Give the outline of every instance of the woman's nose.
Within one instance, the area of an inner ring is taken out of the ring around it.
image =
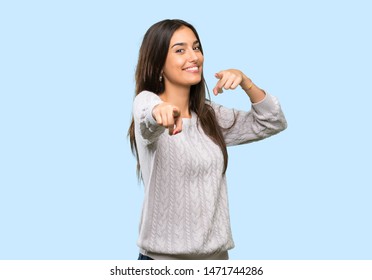
[[[191,62],[197,62],[199,58],[195,51],[193,50],[190,51],[189,60]]]

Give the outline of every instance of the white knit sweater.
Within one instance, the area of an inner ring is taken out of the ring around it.
[[[182,132],[171,137],[165,128],[157,124],[152,115],[152,108],[163,101],[156,94],[145,91],[137,95],[134,101],[133,108],[136,141],[145,191],[139,234],[138,245],[143,253],[152,256],[161,255],[163,259],[177,258],[177,254],[193,256],[197,259],[206,259],[213,255],[218,255],[234,247],[230,224],[226,179],[223,173],[223,156],[220,149],[203,131],[197,124],[197,115],[192,111],[192,119],[183,119]],[[230,127],[236,117],[235,123],[230,129],[223,132],[225,141],[228,146],[241,144],[259,140],[275,134],[286,128],[287,123],[276,98],[268,94],[263,101],[252,105],[251,111],[246,112],[229,109],[211,102],[216,114],[218,121],[222,127]]]

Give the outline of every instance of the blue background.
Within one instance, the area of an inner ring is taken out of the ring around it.
[[[230,259],[372,259],[371,196],[371,92],[371,7],[368,1],[198,1],[138,1],[0,1],[0,173],[0,259],[136,259],[138,252],[136,243],[143,190],[135,176],[135,160],[131,153],[126,133],[130,122],[132,100],[134,92],[134,74],[139,47],[144,33],[153,23],[166,18],[181,18],[193,24],[199,32],[205,53],[205,78],[211,90],[215,84],[214,73],[227,68],[241,69],[258,85],[279,98],[288,121],[289,129],[274,137],[249,145],[229,148],[228,180],[232,227],[236,248],[230,252]],[[211,99],[228,107],[249,108],[249,101],[241,90],[229,91]]]

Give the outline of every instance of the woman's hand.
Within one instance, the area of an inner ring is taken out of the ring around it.
[[[169,131],[169,135],[175,135],[182,131],[182,119],[180,116],[180,111],[178,107],[166,102],[164,102],[157,105],[153,108],[152,114],[157,123],[162,126],[166,127]]]
[[[215,74],[215,77],[219,80],[213,90],[213,93],[216,95],[223,92],[222,88],[227,90],[230,89],[234,89],[238,86],[244,81],[249,81],[251,82],[249,78],[248,77],[244,75],[244,73],[239,70],[235,69],[227,69],[229,70],[224,70],[219,72]]]
[[[252,103],[256,103],[259,102],[265,98],[265,92],[256,86],[249,77],[246,76],[242,71],[235,69],[224,70],[219,72],[214,75],[219,80],[213,90],[214,95],[217,95],[223,92],[223,89],[235,89],[239,84],[249,97]]]

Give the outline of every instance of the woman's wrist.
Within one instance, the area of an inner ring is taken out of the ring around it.
[[[240,85],[250,99],[252,103],[257,103],[264,99],[266,94],[265,93],[265,92],[256,86],[251,79],[243,74],[243,78],[241,83],[240,84]]]
[[[243,78],[241,83],[240,84],[240,85],[244,91],[248,93],[249,90],[250,92],[251,88],[252,90],[253,84],[252,80],[243,74]]]

